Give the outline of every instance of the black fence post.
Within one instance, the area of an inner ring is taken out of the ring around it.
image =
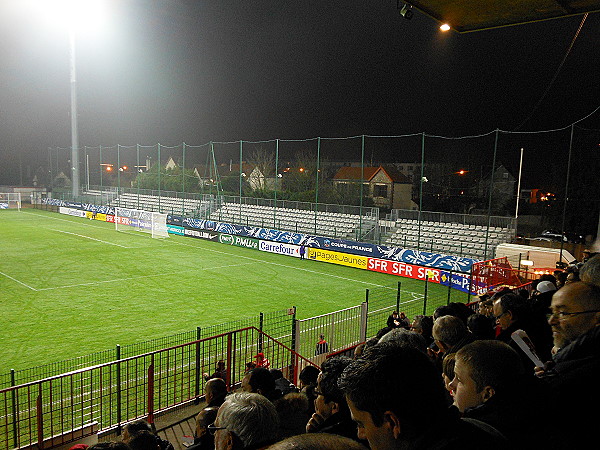
[[[264,339],[263,335],[264,329],[263,331],[264,321],[264,314],[261,312],[259,315],[259,329],[261,333],[259,333],[259,346],[258,350],[259,352],[263,352],[263,343]]]
[[[19,447],[18,442],[19,444],[18,433],[18,420],[17,397],[17,391],[13,388],[11,398],[12,396],[13,424],[13,445],[15,449]],[[10,373],[11,387],[17,386],[16,385],[15,369],[11,369]]]
[[[473,289],[473,266],[471,265],[470,271],[470,275],[468,287],[467,296],[467,303],[469,303]]]
[[[295,353],[297,353],[297,344],[296,327],[297,323],[296,312],[296,308],[294,305],[293,308],[291,336],[291,348],[293,352],[290,356],[291,358],[290,363],[290,367],[295,367],[295,363],[296,361],[295,357]]]
[[[447,297],[447,305],[449,305],[451,301],[451,295],[453,275],[453,271],[451,269],[449,272],[448,288]]]
[[[396,304],[396,311],[400,311],[401,291],[401,281],[398,281],[397,284]]]
[[[365,289],[365,302],[367,306],[367,310],[366,314],[364,327],[365,327],[366,336],[368,336],[368,326],[369,306],[369,295],[370,291],[367,287],[367,289]]]
[[[121,405],[121,366],[120,362],[121,356],[121,348],[118,343],[116,346],[116,358],[117,362],[116,369],[116,399],[117,405],[116,409],[117,421],[117,435],[121,435],[122,410]]]
[[[426,273],[425,280],[424,296],[423,303],[423,315],[426,315],[426,311],[428,295],[428,287],[429,277],[429,273]]]
[[[194,403],[197,404],[199,403],[200,392],[201,380],[201,343],[197,341],[196,346],[195,354],[196,376],[195,399]],[[201,327],[198,326],[196,330],[196,340],[200,342],[201,336]]]

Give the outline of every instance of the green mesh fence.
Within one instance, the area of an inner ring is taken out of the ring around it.
[[[193,217],[230,220],[236,223],[295,230],[286,219],[292,210],[301,211],[314,232],[319,230],[319,213],[339,213],[358,216],[349,231],[342,227],[329,231],[332,237],[403,246],[407,248],[485,259],[492,257],[496,244],[514,239],[518,219],[519,233],[532,238],[543,229],[589,233],[596,232],[598,205],[590,189],[600,164],[595,156],[600,131],[583,126],[590,121],[582,120],[565,128],[536,132],[515,132],[496,130],[476,136],[449,137],[422,133],[398,136],[361,136],[291,140],[275,139],[263,141],[210,142],[200,145],[138,145],[84,146],[79,151],[82,192],[79,201],[147,209],[149,204],[161,211]],[[71,151],[67,148],[48,148],[47,178],[39,183],[50,188],[54,197],[70,199],[69,161]],[[474,243],[463,233],[457,233],[452,240],[436,235],[432,225],[450,228],[461,226],[478,234]],[[250,214],[247,207],[253,204],[263,207],[260,213]],[[415,221],[408,228],[402,219]]]

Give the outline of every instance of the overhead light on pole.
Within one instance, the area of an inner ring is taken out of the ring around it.
[[[106,3],[106,0],[22,0],[21,5],[40,15],[41,19],[48,21],[50,25],[62,30],[68,29],[70,64],[71,124],[71,158],[72,192],[73,199],[79,196],[79,143],[77,113],[77,82],[75,48],[76,34],[80,29],[87,31],[94,28],[98,28],[103,20]]]
[[[403,17],[408,20],[412,19],[412,18],[414,14],[412,10],[412,5],[405,3],[400,10],[399,14]]]

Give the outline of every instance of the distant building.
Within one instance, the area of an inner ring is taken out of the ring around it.
[[[70,178],[62,171],[57,175],[55,176],[52,182],[53,187],[66,187],[70,186],[71,182]]]
[[[348,186],[355,185],[363,181],[365,196],[372,198],[375,206],[390,209],[417,209],[417,205],[412,200],[412,183],[410,179],[391,166],[367,167],[362,168],[358,167],[346,166],[338,169],[333,179],[334,185],[338,187],[346,185]]]
[[[193,167],[194,174],[198,179],[200,184],[207,185],[226,182],[224,183],[230,187],[233,183],[227,183],[226,180],[233,180],[235,184],[239,183],[240,176],[247,185],[253,190],[271,190],[275,188],[276,183],[276,179],[274,175],[266,176],[255,165],[246,162],[242,162],[240,174],[240,164],[234,163],[227,164],[223,163],[217,166],[209,165],[197,165]]]
[[[498,195],[504,197],[508,197],[513,198],[516,191],[516,178],[502,165],[501,165],[495,169],[493,177],[493,196]],[[478,190],[479,196],[484,197],[489,195],[490,181],[490,175],[488,175],[483,177],[479,183]]]

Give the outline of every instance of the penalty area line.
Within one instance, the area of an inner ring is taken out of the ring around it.
[[[195,272],[199,270],[205,271],[210,270],[221,269],[230,267],[234,267],[253,264],[249,262],[247,263],[233,264],[220,266],[201,268],[197,268],[186,270],[181,270],[174,272],[169,272],[154,274],[143,275],[132,277],[117,278],[108,280],[97,281],[66,285],[37,289],[33,289],[36,291],[45,291],[61,289],[72,288],[97,285],[142,279],[148,278],[177,275],[186,272]]]
[[[23,282],[20,281],[13,277],[9,276],[9,275],[2,272],[0,272],[0,276],[1,275],[23,286],[33,291],[38,291],[38,289],[32,287]]]
[[[88,239],[102,243],[110,245],[113,245],[118,247],[127,249],[132,248],[126,246],[107,241],[102,240],[88,236],[57,229],[52,229],[52,231],[54,231],[62,233],[79,237]]]
[[[211,249],[173,240],[169,240],[170,244],[185,246],[195,248],[201,250],[205,250],[209,252],[226,255],[249,260],[254,262],[258,262],[270,265],[282,267],[295,270],[302,271],[326,277],[334,278],[365,285],[384,288],[388,288],[388,286],[381,285],[376,283],[350,278],[323,272],[316,270],[288,265],[264,260],[247,256],[237,255],[221,250]],[[406,293],[419,294],[411,291],[406,291]]]

